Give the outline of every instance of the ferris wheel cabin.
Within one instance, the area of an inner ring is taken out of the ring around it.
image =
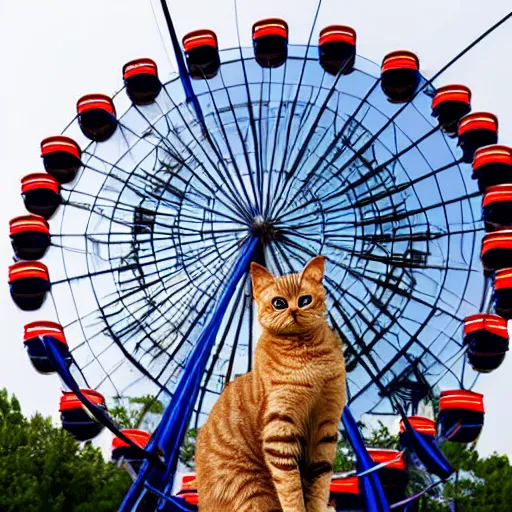
[[[53,359],[49,356],[46,344],[42,341],[54,343],[68,367],[71,365],[71,357],[62,326],[56,322],[46,321],[37,321],[26,324],[24,328],[24,345],[26,349],[33,367],[41,374],[51,374],[57,371]]]
[[[482,217],[487,232],[503,229],[512,229],[512,184],[502,184],[488,187],[482,201]]]
[[[366,508],[366,504],[364,499],[359,490],[359,480],[357,476],[351,476],[353,477],[341,478],[335,478],[330,483],[330,494],[329,503],[335,507],[336,511],[342,511],[363,512]]]
[[[374,449],[368,448],[368,454],[376,464],[384,464],[386,465],[377,471],[387,499],[390,504],[399,502],[405,499],[405,491],[409,481],[409,476],[405,461],[404,453],[396,450],[378,449]]]
[[[60,407],[62,427],[72,435],[79,441],[84,441],[89,440],[95,437],[103,430],[104,426],[91,416],[75,393],[66,391],[63,391],[60,401]],[[106,406],[104,397],[99,392],[88,389],[82,389],[80,390],[89,401],[98,407],[106,411]]]
[[[64,136],[55,136],[44,139],[41,143],[41,154],[46,171],[52,176],[61,184],[69,183],[74,180],[82,164],[81,159],[81,150],[78,144],[71,138]]]
[[[252,36],[255,59],[260,66],[264,68],[275,68],[283,65],[287,58],[288,54],[288,25],[284,20],[276,18],[269,18],[254,23],[252,30]]]
[[[497,271],[494,276],[494,282],[493,301],[496,314],[507,320],[512,319],[512,268],[508,267]]]
[[[78,100],[77,105],[78,122],[83,134],[90,140],[98,142],[103,142],[107,140],[112,136],[116,129],[118,124],[115,108],[112,100],[109,96],[102,94],[88,94]]]
[[[13,218],[9,222],[9,226],[11,242],[14,252],[17,258],[25,260],[37,260],[42,258],[50,245],[50,237],[49,224],[43,217],[35,215],[26,215]]]
[[[60,193],[60,185],[56,179],[46,173],[33,173],[23,177],[21,181],[21,191],[25,207],[29,212],[42,217],[47,220],[52,217],[62,201]]]
[[[220,59],[218,47],[218,41],[215,32],[204,29],[191,32],[184,36],[182,42],[190,77],[193,79],[210,79],[216,76],[220,67]]]
[[[503,184],[512,184],[512,148],[504,145],[495,144],[480,148],[476,150],[472,164],[473,174],[473,178],[478,180],[479,189],[482,193],[486,191],[487,187]]]
[[[463,117],[470,113],[471,109],[471,92],[469,88],[463,85],[458,84],[454,85],[448,85],[438,88],[432,101],[432,115],[437,118],[442,130],[450,136],[456,136],[459,122]]]
[[[114,437],[112,441],[112,460],[116,462],[122,459],[130,464],[137,473],[140,465],[144,460],[140,451],[134,448],[134,447],[118,437]],[[137,429],[124,429],[120,431],[131,441],[141,449],[145,449],[151,437],[151,434],[145,431]]]
[[[325,72],[335,76],[339,74],[346,75],[350,74],[354,69],[356,54],[356,31],[350,27],[339,25],[332,25],[324,28],[320,33],[319,42],[319,57],[320,63]]]
[[[441,392],[440,401],[440,412],[438,418],[438,427],[440,435],[444,438],[454,442],[467,443],[474,442],[480,434],[483,426],[485,413],[483,399],[483,395],[475,392],[462,390],[450,390]]]
[[[509,337],[508,333],[507,320],[498,315],[488,314],[476,314],[466,318],[464,322],[464,343],[468,348],[467,353],[468,361],[476,372],[488,373],[498,368],[504,360],[509,347]]]
[[[510,264],[512,256],[512,230],[502,230],[488,233],[484,236],[482,242],[481,258],[483,266],[485,272],[490,273],[506,268],[510,267]]]
[[[196,480],[196,473],[190,473],[182,475],[181,485],[177,495],[178,496],[188,503],[192,505],[198,505],[198,498]]]
[[[158,69],[156,63],[152,60],[148,58],[143,58],[130,61],[123,66],[123,78],[128,96],[134,105],[141,106],[152,104],[160,93],[162,86],[158,76]]]
[[[437,432],[436,422],[426,417],[418,416],[411,416],[407,418],[412,428],[419,434],[428,441],[433,441]],[[409,434],[406,429],[403,420],[400,423],[400,446],[404,448],[411,448],[411,443],[409,438]]]
[[[478,149],[498,142],[498,120],[496,116],[490,113],[482,112],[476,112],[468,115],[461,119],[458,126],[458,132],[459,144],[463,153],[463,162],[467,163],[471,163],[475,157],[475,153]]]
[[[18,307],[24,311],[33,311],[39,309],[42,305],[51,286],[48,269],[42,262],[28,262],[22,261],[13,264],[9,268],[8,277],[10,289],[11,297]]]
[[[395,103],[404,103],[410,101],[415,94],[420,82],[419,64],[419,59],[414,53],[404,50],[390,52],[384,57],[381,68],[381,87],[390,102]]]

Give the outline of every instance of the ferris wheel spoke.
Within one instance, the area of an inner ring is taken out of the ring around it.
[[[231,98],[229,88],[226,87],[221,72],[221,79],[225,94],[228,100],[229,107],[243,152],[253,198],[252,201],[250,197],[243,179],[242,174],[237,162],[237,156],[235,155],[226,131],[225,125],[218,107],[217,102],[208,82],[206,84],[211,102],[214,108],[214,112],[216,119],[216,127],[220,130],[225,148],[227,149],[236,175],[238,179],[238,183],[249,206],[254,203],[259,212],[259,196],[257,192],[257,186],[254,180],[254,174],[250,160],[249,154],[246,145]],[[234,188],[236,187],[228,170],[227,178],[231,180]],[[219,159],[222,152],[219,150]]]
[[[180,109],[176,108],[179,116],[189,134],[192,138],[199,149],[208,162],[212,169],[216,169],[219,173],[223,170],[222,178],[227,189],[231,195],[231,199],[237,206],[240,210],[242,217],[249,221],[251,217],[250,212],[250,204],[244,204],[240,201],[238,192],[235,188],[228,169],[220,152],[219,149],[209,135],[207,131],[205,131],[205,138],[214,152],[219,163],[220,167],[216,165],[209,154],[201,144],[196,134],[192,130],[189,124],[184,118]],[[168,94],[168,96],[175,108],[176,106]],[[211,178],[212,183],[216,183],[215,179]]]
[[[239,289],[234,296],[233,305],[230,311],[227,312],[227,323],[223,330],[217,335],[216,348],[215,352],[211,358],[211,360],[203,378],[202,391],[200,391],[197,401],[197,409],[201,411],[206,393],[208,389],[208,385],[226,342],[237,312],[238,306],[245,292],[244,289],[248,280],[248,274],[246,274],[241,282]],[[236,331],[239,335],[243,321],[245,310],[246,300],[243,300],[241,313],[239,313]],[[223,384],[226,384],[230,381],[227,381]],[[196,429],[197,427],[197,419],[196,421]]]

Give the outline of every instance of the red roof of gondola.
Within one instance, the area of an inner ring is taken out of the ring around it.
[[[464,336],[473,332],[484,330],[497,335],[508,339],[508,332],[507,321],[499,315],[491,314],[475,314],[465,318],[464,323]]]
[[[93,110],[104,110],[114,116],[116,116],[116,113],[112,98],[106,95],[97,93],[83,95],[77,102],[77,110],[78,114],[82,114],[88,111]]]
[[[404,470],[406,470],[405,460],[403,452],[395,450],[379,449],[368,448],[368,453],[374,462],[378,464],[390,462],[384,467],[386,468]]]
[[[67,410],[81,408],[83,403],[79,399],[74,392],[62,391],[62,395],[60,401],[60,406],[59,411],[61,412]],[[102,394],[94,390],[88,389],[81,389],[81,391],[89,401],[96,405],[105,405],[105,400]]]
[[[64,152],[69,153],[79,159],[81,158],[81,149],[79,145],[72,139],[68,137],[58,135],[60,136],[53,136],[45,138],[41,143],[41,156],[45,156],[51,153],[58,152]]]
[[[409,416],[408,419],[411,426],[417,433],[435,436],[437,431],[436,422],[432,419],[420,416]],[[400,421],[400,433],[404,433],[406,430],[403,421]]]
[[[211,30],[205,29],[201,29],[189,33],[184,36],[182,40],[184,51],[187,52],[195,48],[203,46],[209,46],[218,49],[218,42],[216,34]]]
[[[494,290],[503,289],[507,289],[512,288],[512,268],[505,268],[495,272],[494,281]]]
[[[58,323],[50,321],[36,321],[28,323],[24,327],[24,343],[30,339],[35,338],[41,336],[50,336],[58,340],[67,345],[67,343],[62,326]]]
[[[440,411],[454,409],[458,409],[469,410],[484,413],[483,395],[475,392],[463,390],[450,390],[441,392],[440,399]]]
[[[49,234],[49,225],[47,221],[42,217],[38,215],[24,215],[13,218],[9,221],[10,233],[11,236],[22,233],[29,232],[40,232],[45,234]]]
[[[358,477],[356,476],[346,478],[340,478],[331,480],[329,488],[331,493],[338,493],[355,494],[360,495]]]
[[[8,274],[9,283],[20,279],[33,278],[41,278],[49,281],[49,273],[48,269],[46,265],[40,262],[34,261],[21,261],[15,263],[9,267]]]
[[[488,233],[484,235],[482,243],[482,254],[490,250],[495,249],[512,249],[512,230],[500,230],[494,232]]]
[[[253,24],[252,31],[252,35],[254,40],[258,39],[262,37],[271,36],[275,36],[282,37],[288,39],[288,24],[284,20],[277,18],[267,18],[259,21]]]
[[[483,147],[476,150],[472,166],[473,166],[473,170],[477,170],[480,166],[491,164],[504,164],[512,167],[512,148],[504,145],[495,144]]]
[[[147,74],[155,76],[158,76],[158,70],[157,65],[152,59],[146,58],[138,58],[140,59],[135,59],[128,62],[123,66],[123,79],[126,80],[134,76],[143,74]]]
[[[21,181],[22,189],[22,194],[36,189],[48,189],[53,191],[58,194],[60,190],[60,186],[57,180],[48,174],[46,173],[32,173],[23,177]]]
[[[384,57],[381,68],[382,72],[399,69],[406,69],[419,70],[419,58],[412,52],[405,50],[397,50],[389,53]]]
[[[469,131],[478,130],[487,130],[497,132],[498,130],[498,119],[494,114],[486,112],[475,112],[469,114],[460,120],[458,128],[458,135],[460,136]]]
[[[124,429],[120,431],[127,437],[135,444],[141,448],[144,449],[148,443],[151,436],[148,432],[136,429]],[[130,445],[123,440],[115,436],[112,441],[112,449],[114,450],[125,447],[130,447]]]
[[[512,202],[512,184],[501,184],[493,186],[487,188],[484,196],[482,202],[482,207],[484,207],[494,203],[501,202]]]
[[[341,42],[353,45],[357,44],[356,43],[356,31],[352,28],[347,26],[339,25],[330,25],[321,30],[319,38],[319,46],[330,43],[339,43]]]
[[[451,102],[459,102],[463,103],[470,104],[471,100],[471,90],[467,86],[459,84],[452,84],[444,86],[438,88],[432,101],[432,108],[435,109],[439,104],[450,101]]]

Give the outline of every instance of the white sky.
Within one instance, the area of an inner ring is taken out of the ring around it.
[[[42,170],[38,144],[46,136],[59,133],[74,116],[76,100],[85,93],[96,92],[112,93],[122,87],[121,67],[127,61],[140,56],[152,57],[158,63],[163,79],[173,70],[169,57],[172,52],[160,12],[159,1],[153,0],[165,44],[162,40],[149,0],[0,0],[0,77],[0,167],[3,204],[0,210],[0,268],[4,269],[5,283],[12,253],[8,236],[8,219],[25,212],[20,195],[20,176]],[[415,51],[421,59],[423,72],[428,78],[476,37],[511,9],[510,0],[428,0],[360,0],[356,2],[324,0],[317,29],[334,22],[354,26],[358,34],[358,53],[379,63],[388,51],[403,48]],[[440,85],[456,82],[467,84],[473,90],[473,110],[487,110],[497,114],[500,121],[500,141],[512,145],[512,104],[510,86],[512,79],[512,21],[509,21],[443,75],[436,83]],[[0,387],[6,387],[20,399],[24,412],[29,414],[37,410],[58,417],[59,382],[57,378],[40,376],[31,367],[22,345],[22,330],[28,316],[12,305],[6,283],[0,298],[0,322],[3,332],[0,351]],[[494,374],[482,377],[478,389],[484,393],[487,412],[485,428],[479,443],[480,451],[485,454],[495,450],[512,455],[510,391],[512,387],[512,356]],[[179,37],[195,28],[211,28],[217,32],[221,48],[237,45],[233,1],[169,0]],[[242,44],[250,45],[250,27],[255,20],[270,16],[281,16],[289,22],[291,43],[306,43],[315,6],[314,0],[239,0],[238,7]]]

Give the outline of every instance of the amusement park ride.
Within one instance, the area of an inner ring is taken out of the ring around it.
[[[512,15],[504,17],[429,80],[421,76],[419,57],[407,50],[394,51],[385,56],[380,67],[356,54],[356,30],[339,24],[326,27],[304,45],[288,45],[289,25],[276,17],[255,22],[252,29],[253,47],[220,48],[218,36],[210,30],[197,30],[178,38],[165,0],[161,1],[178,64],[178,74],[162,84],[156,63],[147,57],[130,61],[123,66],[124,89],[115,97],[92,93],[78,99],[76,117],[61,135],[45,138],[40,145],[44,170],[23,177],[21,187],[27,214],[11,219],[10,232],[15,259],[8,276],[12,299],[21,310],[34,313],[47,301],[53,301],[56,317],[32,320],[25,325],[24,344],[35,370],[45,374],[58,373],[64,386],[60,407],[63,427],[80,441],[92,439],[106,427],[114,434],[112,458],[128,464],[135,480],[119,511],[198,510],[192,475],[186,475],[178,495],[172,494],[180,447],[189,428],[200,427],[220,392],[235,376],[251,369],[257,320],[253,310],[248,265],[257,260],[278,275],[297,270],[315,254],[327,257],[325,284],[330,323],[344,341],[348,375],[348,401],[339,430],[353,448],[358,463],[352,475],[335,475],[330,488],[336,510],[406,510],[423,494],[452,476],[452,468],[439,448],[439,441],[475,442],[484,424],[484,396],[471,390],[478,374],[498,369],[509,347],[507,323],[512,314],[512,148],[498,143],[498,120],[493,113],[471,111],[471,90],[460,84],[432,86],[440,74]],[[128,391],[155,397],[166,406],[155,432],[119,428],[109,416],[106,398]],[[355,419],[363,413],[401,417],[400,452],[365,447]],[[423,468],[431,483],[415,496],[406,496],[409,464]],[[418,416],[419,405],[436,402],[437,419]],[[125,112],[117,112],[126,94],[131,103]],[[54,253],[55,265],[45,265],[49,253]]]

